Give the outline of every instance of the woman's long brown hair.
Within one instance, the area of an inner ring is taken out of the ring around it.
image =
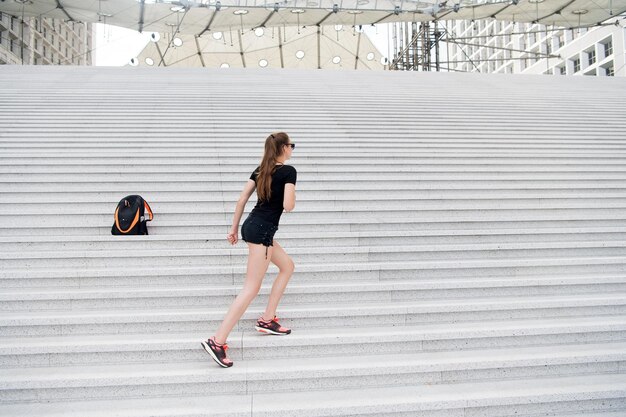
[[[289,144],[289,136],[283,132],[280,132],[269,135],[265,142],[265,148],[263,157],[258,171],[256,184],[258,199],[264,201],[269,201],[271,196],[271,187],[272,175],[276,168],[277,158],[282,155],[283,150],[283,146]]]

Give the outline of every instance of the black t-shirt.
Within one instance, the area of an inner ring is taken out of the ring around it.
[[[278,226],[280,218],[284,209],[283,205],[284,195],[284,188],[286,183],[296,184],[297,172],[295,168],[289,165],[278,165],[275,171],[272,175],[271,192],[271,196],[269,202],[259,200],[250,214],[262,218],[271,222],[276,226]],[[249,178],[256,182],[259,167],[258,166]]]

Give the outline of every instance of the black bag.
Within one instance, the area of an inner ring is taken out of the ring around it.
[[[153,220],[153,213],[148,203],[139,195],[130,195],[121,200],[118,204],[115,213],[115,220],[111,230],[112,235],[148,235],[147,222]],[[149,218],[144,218],[145,211],[147,211]]]

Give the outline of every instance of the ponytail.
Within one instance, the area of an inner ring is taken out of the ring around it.
[[[265,142],[265,148],[264,153],[257,175],[257,193],[259,201],[269,201],[271,197],[271,187],[272,175],[276,169],[277,158],[282,156],[283,146],[289,144],[289,138],[287,134],[283,132],[279,132],[268,136]]]

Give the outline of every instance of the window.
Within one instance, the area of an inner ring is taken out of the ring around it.
[[[565,37],[564,33],[561,33],[558,38],[558,42],[559,48],[563,47],[565,43]]]
[[[613,54],[613,49],[612,42],[610,39],[605,43],[603,44],[604,48],[604,53],[605,57],[607,57]]]
[[[589,66],[593,65],[596,61],[596,55],[595,48],[594,50],[588,51],[587,54],[588,60],[588,64]]]
[[[608,66],[610,67],[606,68],[606,76],[614,76],[614,67],[612,66]]]
[[[560,68],[559,66],[559,74],[562,75],[566,75],[566,68],[565,66],[561,66]]]
[[[551,40],[548,40],[546,43],[546,54],[551,55],[552,53],[552,45]]]
[[[581,68],[580,66],[581,62],[580,63],[580,58],[576,58],[572,60],[574,71],[574,73],[579,72]]]

